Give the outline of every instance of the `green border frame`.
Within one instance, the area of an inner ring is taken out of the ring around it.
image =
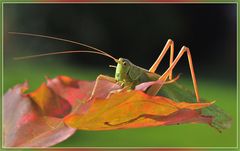
[[[1,61],[1,76],[0,74],[1,82],[1,86],[0,88],[2,100],[4,92],[3,93],[4,77],[3,73],[4,69],[4,65],[3,67],[4,61],[4,50],[3,52],[4,46],[3,47],[4,39],[4,35],[3,37],[4,32],[3,19],[3,15],[4,3],[32,3],[36,4],[43,3],[92,3],[116,3],[114,4],[123,3],[156,3],[183,4],[181,3],[198,4],[236,4],[237,6],[237,57],[237,64],[236,68],[237,74],[237,81],[236,85],[237,97],[237,107],[236,105],[237,113],[237,140],[237,146],[235,147],[170,147],[166,149],[169,149],[201,149],[222,150],[239,150],[239,133],[240,135],[239,128],[239,119],[238,115],[240,114],[239,107],[240,107],[239,98],[239,85],[240,87],[239,78],[239,62],[238,58],[240,57],[239,48],[239,29],[238,31],[239,25],[239,8],[238,6],[239,0],[235,1],[231,0],[223,1],[225,0],[214,0],[210,1],[202,0],[204,1],[182,2],[167,2],[166,0],[162,2],[158,2],[144,1],[116,1],[112,0],[106,1],[102,0],[98,1],[92,1],[90,0],[90,2],[87,0],[79,2],[73,1],[75,2],[56,2],[58,1],[51,2],[51,0],[48,1],[50,2],[44,1],[34,2],[31,0],[22,0],[18,1],[14,0],[3,0],[0,7],[1,9],[1,26],[0,24],[1,30],[1,41],[0,43],[1,47],[1,51],[0,56],[2,60]],[[165,149],[167,148],[165,147],[50,147],[46,149],[101,149]],[[2,141],[0,142],[1,146],[1,150],[16,149],[16,150],[23,149],[40,149],[42,150],[44,148],[34,147],[29,148],[11,147],[4,147],[3,144],[3,135],[0,136],[2,137],[0,137]],[[3,112],[1,111],[1,127],[0,125],[2,134],[3,134],[3,129],[2,125],[3,121]],[[1,101],[0,105],[1,109],[3,105],[3,101]]]

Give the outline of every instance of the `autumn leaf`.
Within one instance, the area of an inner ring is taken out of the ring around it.
[[[29,94],[28,94],[33,101],[38,105],[44,115],[49,116],[57,117],[61,118],[70,113],[71,109],[71,106],[69,102],[63,98],[56,94],[49,88],[48,87],[46,83],[43,83],[37,90]]]
[[[196,110],[205,107],[209,106],[213,103],[184,103],[186,102],[177,103],[167,98],[158,96],[150,96],[140,91],[133,90],[128,92],[121,92],[112,94],[108,99],[96,99],[92,105],[89,109],[87,113],[83,114],[74,114],[66,117],[64,121],[68,126],[84,130],[102,130],[121,129],[143,127],[152,126],[169,125],[183,123],[206,123],[210,124],[212,120],[212,116],[203,116]]]
[[[130,90],[126,91],[120,87],[117,83],[113,83],[106,80],[90,81],[84,81],[78,80],[65,76],[59,76],[52,79],[48,78],[46,83],[44,83],[36,90],[28,94],[22,94],[28,87],[26,83],[16,86],[8,91],[4,96],[4,146],[42,147],[51,146],[66,139],[74,133],[77,128],[83,130],[107,130],[146,127],[153,126],[170,125],[184,123],[206,123],[218,129],[229,128],[229,117],[224,111],[210,103],[196,103],[192,93],[180,86],[175,82],[162,87],[159,96],[150,96],[144,93],[147,88],[156,82],[162,84],[161,81],[142,83],[138,86],[138,90]],[[93,89],[95,90],[93,94]]]
[[[111,82],[104,80],[99,80],[96,86],[94,96],[92,100],[87,100],[91,95],[92,90],[95,84],[95,82],[78,81],[68,77],[64,76],[60,76],[54,79],[48,79],[47,85],[49,89],[53,90],[57,94],[71,103],[74,109],[72,110],[71,114],[64,118],[67,125],[68,124],[69,119],[74,119],[71,117],[78,117],[83,121],[85,116],[87,120],[92,118],[88,113],[92,113],[101,116],[99,117],[104,117],[100,112],[104,107],[96,103],[99,99],[103,99],[105,101],[102,101],[105,105],[112,101],[108,101],[108,95],[112,92],[116,90],[121,90],[120,86]],[[116,93],[112,95],[118,95],[118,97],[113,99],[117,99],[120,101],[113,101],[115,102],[122,103],[126,102],[128,98],[124,98],[127,96],[132,97],[135,102],[131,107],[138,106],[138,103],[142,104],[141,100],[142,98],[132,93],[133,94],[126,95],[122,93]],[[199,115],[199,119],[203,118],[201,117],[197,111],[192,111],[184,112],[182,111],[177,114],[179,120],[178,123],[175,122],[175,124],[182,123],[187,122],[190,117],[185,115],[186,113],[196,115],[190,118],[197,118]],[[202,104],[187,104],[183,102],[176,105],[172,100],[168,100],[168,104],[169,103],[178,108],[195,110],[197,105],[201,106]],[[170,123],[175,120],[173,114],[170,116],[171,109],[165,108],[170,112],[163,114],[155,113],[151,113],[162,118],[164,114],[169,114],[168,118],[169,122]],[[121,108],[125,113],[124,109],[127,110],[127,105],[122,105],[122,108],[116,107],[112,104],[111,109],[106,109],[105,113],[107,113],[114,108],[120,113]],[[134,113],[132,118],[145,114],[148,114],[147,110],[140,109]],[[152,84],[146,83],[146,84],[142,83],[139,87],[144,90],[148,87],[156,83],[157,82],[149,82]],[[144,101],[148,103],[142,105],[142,107],[146,107],[151,101],[154,98],[147,98],[149,99]],[[185,120],[179,118],[181,115],[187,117]],[[96,126],[98,122],[95,122],[90,125]],[[160,100],[167,100],[167,98],[161,97]],[[93,107],[97,107],[94,111],[90,111]],[[132,92],[136,92],[140,93],[142,91],[130,91]],[[123,117],[127,121],[129,117]],[[142,127],[144,126],[139,124],[138,127]],[[155,106],[157,108],[161,108],[161,106]],[[85,115],[80,117],[77,115]],[[207,106],[211,105],[209,102]],[[77,127],[70,124],[70,126]],[[149,96],[146,93],[145,96]],[[191,108],[193,105],[195,108]],[[175,110],[176,113],[179,110]],[[116,115],[121,115],[117,113],[116,113]],[[71,122],[75,120],[70,120]],[[83,126],[85,124],[80,124]],[[156,104],[151,105],[154,106]],[[173,119],[169,119],[170,117]],[[210,117],[207,118],[211,119]],[[201,120],[198,121],[202,122]],[[148,125],[151,126],[151,124]]]
[[[55,94],[63,98],[69,102],[71,104],[72,108],[72,112],[77,113],[83,113],[88,110],[88,109],[91,105],[93,100],[87,100],[92,96],[92,98],[106,98],[109,94],[111,92],[115,90],[117,90],[121,88],[118,84],[110,82],[106,80],[98,80],[98,83],[96,87],[94,95],[91,94],[95,85],[95,81],[89,82],[91,81],[86,81],[78,80],[65,76],[58,76],[57,78],[51,79],[47,79],[47,83],[48,89],[50,89],[55,92]]]
[[[8,91],[4,96],[4,146],[9,147],[45,147],[54,145],[66,139],[72,135],[76,130],[67,126],[63,123],[63,118],[70,113],[83,113],[88,110],[91,105],[91,101],[84,103],[84,101],[88,99],[95,84],[95,80],[93,82],[76,80],[66,76],[58,76],[57,78],[51,79],[48,78],[46,83],[44,83],[36,90],[28,94],[23,94],[28,88],[27,83],[17,85],[13,88]],[[109,83],[105,84],[105,80],[99,82],[99,89],[104,91],[97,90],[94,96],[98,98],[105,97],[108,95],[110,89],[115,89],[119,87],[115,85],[117,84]],[[81,110],[73,110],[77,107],[77,108]]]
[[[80,107],[78,106],[84,107],[77,111],[83,112],[87,109],[91,102],[85,103],[92,94],[93,89],[95,84],[95,81],[92,82],[88,81],[75,80],[75,79],[65,76],[58,76],[57,78],[51,79],[47,78],[47,82],[42,84],[41,85],[38,89],[28,94],[31,99],[37,104],[44,115],[49,116],[57,117],[61,118],[67,115],[72,111],[73,111],[76,106]],[[99,80],[94,95],[91,97],[98,98],[105,98],[111,91],[122,88],[118,85],[110,82],[108,82],[105,80]],[[84,104],[84,106],[81,105]]]
[[[3,123],[4,137],[4,147],[44,147],[51,146],[60,142],[68,138],[74,133],[76,129],[68,127],[64,124],[62,119],[48,116],[43,116],[38,107],[29,97],[22,93],[28,88],[27,83],[23,83],[25,84],[17,85],[8,91],[4,96],[4,119]]]

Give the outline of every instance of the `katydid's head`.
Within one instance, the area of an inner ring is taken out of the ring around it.
[[[128,78],[126,77],[128,72],[129,71],[132,64],[128,59],[123,58],[119,58],[117,62],[117,65],[115,75],[115,79],[122,81],[120,80],[124,79]]]

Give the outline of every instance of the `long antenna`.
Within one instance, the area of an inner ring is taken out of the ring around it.
[[[53,55],[65,54],[76,53],[90,53],[97,54],[101,55],[106,56],[112,59],[116,62],[118,61],[117,59],[107,54],[101,53],[102,52],[91,51],[79,50],[76,50],[72,51],[65,51],[53,52],[41,54],[26,56],[21,57],[17,57],[13,58],[16,60],[20,60],[34,58],[46,56]]]
[[[105,52],[104,51],[94,47],[78,42],[66,39],[56,37],[44,35],[38,34],[29,33],[19,32],[8,32],[9,34],[20,35],[28,36],[39,37],[51,39],[62,41],[75,44],[88,48],[89,48],[96,51],[101,52],[103,54],[105,54],[111,58],[115,58],[113,57],[109,54]]]

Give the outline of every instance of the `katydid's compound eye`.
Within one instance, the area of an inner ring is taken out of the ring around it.
[[[126,62],[123,62],[124,67],[126,64]]]

